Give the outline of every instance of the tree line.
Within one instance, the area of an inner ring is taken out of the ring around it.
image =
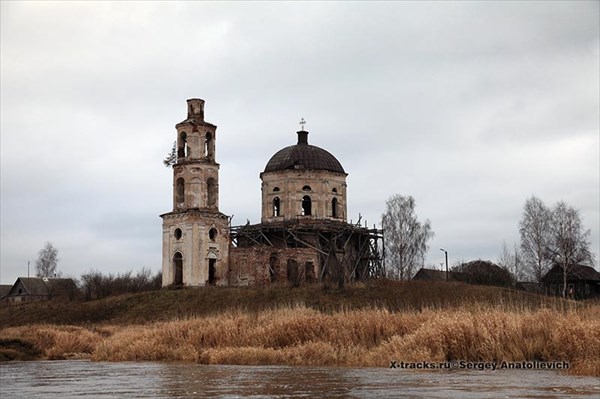
[[[585,228],[579,212],[577,209],[563,201],[559,201],[552,207],[546,206],[542,200],[535,196],[531,196],[524,204],[522,217],[519,224],[520,245],[514,244],[513,248],[509,250],[505,243],[499,258],[499,263],[521,279],[536,282],[541,282],[543,277],[553,265],[560,265],[563,271],[563,296],[566,296],[567,276],[576,265],[595,266],[596,262],[594,255],[590,249],[590,230]]]
[[[162,271],[152,274],[151,269],[143,268],[134,274],[132,271],[114,274],[113,273],[105,274],[93,269],[81,275],[79,279],[73,278],[76,284],[77,292],[74,296],[87,300],[99,299],[114,295],[118,295],[128,293],[135,293],[153,290],[160,289],[162,285]],[[35,263],[36,277],[62,277],[62,273],[57,270],[58,262],[58,251],[51,242],[47,242],[43,248],[38,252],[38,258]]]
[[[519,222],[520,243],[510,248],[504,243],[497,263],[512,275],[513,281],[528,281],[541,282],[543,276],[555,265],[560,265],[563,270],[563,295],[566,295],[566,283],[567,275],[575,265],[595,266],[594,256],[590,249],[590,230],[584,228],[580,214],[577,209],[563,201],[558,202],[552,208],[548,207],[534,195],[525,201],[522,218]],[[386,278],[409,279],[425,264],[425,255],[429,249],[428,242],[435,236],[428,218],[423,222],[419,221],[415,209],[415,201],[412,196],[392,195],[386,203],[386,209],[382,216],[382,227],[384,231],[386,268],[383,273]],[[462,272],[464,262],[460,262],[452,268],[458,272]]]

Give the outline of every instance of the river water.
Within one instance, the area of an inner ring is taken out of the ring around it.
[[[80,360],[76,361],[48,361],[12,362],[0,364],[0,398],[192,398],[197,397],[240,398],[244,397],[261,398],[275,397],[282,398],[314,397],[347,398],[536,398],[600,397],[600,378],[569,376],[554,371],[514,370],[480,371],[440,371],[430,372],[381,368],[288,367],[284,366],[212,366],[184,363],[134,362],[111,363]]]

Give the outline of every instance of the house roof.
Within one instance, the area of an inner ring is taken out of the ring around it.
[[[45,296],[51,293],[52,290],[60,290],[75,284],[72,279],[56,278],[23,277],[19,277],[11,289],[10,293],[13,295],[16,288],[19,284],[23,286],[26,292],[26,294],[38,296]]]
[[[446,271],[433,269],[421,268],[415,275],[412,279],[415,280],[443,281],[446,281]],[[452,271],[448,271],[448,280],[453,281],[464,281],[466,277],[465,273]]]
[[[542,290],[542,285],[538,283],[532,282],[517,282],[516,284],[516,288],[527,292],[541,292]]]
[[[588,266],[580,265],[574,265],[569,268],[568,279],[573,280],[596,281],[600,282],[600,273],[592,267]],[[547,280],[558,273],[562,273],[562,269],[563,269],[561,265],[556,264],[555,266],[550,269],[542,279],[542,280],[546,281]]]
[[[48,286],[43,278],[19,278],[19,279],[24,287],[30,295],[48,295]]]
[[[424,280],[445,281],[446,279],[446,272],[441,270],[421,268],[415,275],[412,280]]]
[[[579,265],[575,265],[571,270],[570,274],[575,278],[581,280],[593,280],[600,281],[600,273],[593,268],[589,266]]]

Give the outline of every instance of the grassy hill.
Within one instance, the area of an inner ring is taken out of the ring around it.
[[[175,290],[169,289],[110,297],[102,300],[62,302],[53,301],[0,306],[0,328],[41,323],[80,325],[89,324],[143,324],[151,322],[215,315],[230,310],[238,310],[248,312],[257,312],[285,307],[304,307],[327,313],[345,310],[370,309],[375,308],[393,311],[406,311],[428,309],[453,309],[476,306],[485,307],[497,307],[534,310],[543,307],[559,308],[583,306],[578,303],[497,287],[468,285],[463,283],[427,282],[420,281],[408,282],[376,280],[348,285],[343,289],[326,288],[320,285],[309,285],[296,288],[273,286],[265,288],[249,287],[217,287],[191,288]]]

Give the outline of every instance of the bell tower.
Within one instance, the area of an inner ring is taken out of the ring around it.
[[[187,104],[187,118],[176,125],[177,137],[176,141],[177,155],[173,168],[173,211],[161,215],[163,222],[163,256],[162,260],[163,286],[187,286],[228,285],[227,276],[229,252],[229,228],[228,217],[219,211],[218,182],[219,165],[215,160],[216,140],[216,126],[204,120],[204,99],[188,99]]]

